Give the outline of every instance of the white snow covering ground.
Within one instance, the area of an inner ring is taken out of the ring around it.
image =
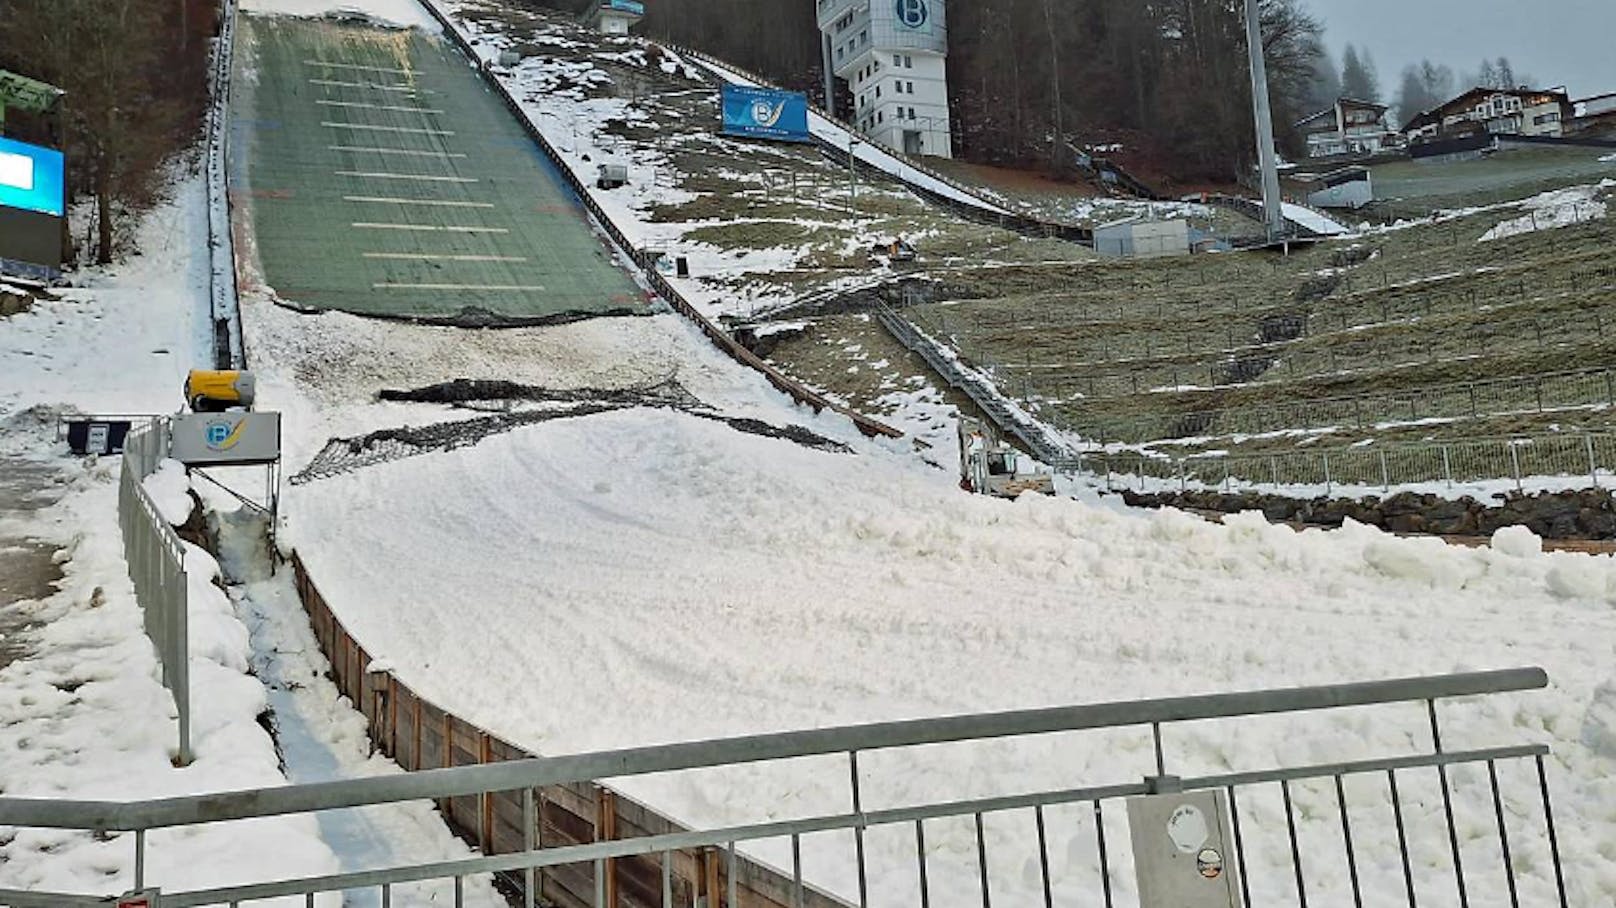
[[[55,596],[19,606],[39,628],[28,633],[29,656],[0,671],[0,783],[9,797],[121,800],[171,797],[199,792],[282,785],[275,744],[256,722],[265,705],[264,687],[247,673],[247,634],[220,590],[209,582],[217,568],[201,550],[188,551],[194,764],[176,770],[177,736],[173,699],[162,685],[154,649],[142,630],[141,614],[125,571],[117,525],[117,461],[105,460],[86,466],[68,466],[66,495],[60,503],[19,523],[0,516],[6,528],[65,546],[64,578]],[[287,817],[238,824],[157,831],[148,836],[146,876],[170,889],[227,885],[269,877],[327,873],[338,869],[332,851],[320,840],[313,817]],[[57,830],[7,829],[0,837],[0,886],[97,894],[120,892],[133,885],[133,835],[100,836]],[[320,903],[335,908],[335,898]]]
[[[10,797],[134,800],[286,784],[282,759],[294,780],[367,776],[400,770],[370,752],[362,717],[337,696],[284,575],[224,593],[218,564],[205,551],[186,545],[195,763],[177,769],[177,715],[127,575],[117,520],[119,459],[62,460],[52,419],[58,411],[171,413],[180,402],[184,370],[211,356],[204,192],[199,178],[179,183],[174,201],[149,214],[135,238],[143,253],[116,267],[79,272],[60,302],[44,301],[0,324],[0,462],[7,458],[54,465],[58,474],[48,492],[60,501],[37,512],[0,513],[0,547],[17,538],[57,546],[63,578],[48,598],[7,606],[0,616],[19,658],[0,670],[0,790]],[[428,802],[154,832],[148,838],[147,880],[171,891],[469,856],[470,850],[449,833]],[[107,894],[133,887],[134,836],[0,828],[0,887]],[[144,483],[165,518],[177,524],[193,513],[192,484],[179,464],[168,460]],[[397,886],[392,905],[423,906],[450,902],[448,885]],[[482,878],[465,885],[466,904],[481,908],[505,904]],[[321,908],[380,904],[376,893],[321,897]],[[197,485],[212,506],[236,502],[204,482]],[[275,711],[278,741],[259,723],[267,708]],[[305,904],[301,898],[254,904]]]
[[[39,404],[101,414],[153,414],[174,411],[182,402],[184,377],[211,345],[209,319],[192,309],[197,298],[207,299],[208,262],[193,252],[206,249],[204,183],[193,177],[177,187],[177,201],[152,212],[134,240],[140,253],[121,263],[75,275],[75,287],[51,291],[62,299],[36,301],[29,311],[0,321],[0,376],[0,418]]]
[[[1288,202],[1282,202],[1283,214],[1287,219],[1300,224],[1310,230],[1323,236],[1337,236],[1349,233],[1349,229],[1319,212],[1307,207]]]
[[[325,594],[367,648],[426,697],[521,745],[548,754],[851,722],[1537,664],[1555,680],[1548,692],[1444,705],[1448,747],[1536,740],[1551,744],[1561,835],[1576,897],[1594,904],[1615,899],[1616,789],[1616,559],[1544,554],[1517,530],[1486,550],[1451,549],[1433,540],[1399,540],[1364,527],[1298,534],[1245,515],[1218,527],[1176,512],[1122,513],[1108,502],[1031,499],[1009,505],[959,494],[952,475],[858,438],[838,416],[811,417],[724,359],[678,318],[616,319],[493,334],[375,323],[340,315],[302,316],[259,303],[245,317],[265,401],[289,413],[289,468],[295,472],[329,436],[456,417],[452,410],[371,402],[373,391],[464,377],[497,377],[547,386],[626,386],[670,374],[727,412],[801,424],[856,445],[859,456],[820,454],[667,411],[622,412],[518,430],[454,452],[421,456],[290,489],[283,539],[300,550]],[[864,796],[869,807],[1134,779],[1150,771],[1149,734],[1115,733],[866,756]],[[1169,729],[1169,767],[1186,774],[1403,753],[1427,746],[1421,713],[1398,709]],[[800,763],[622,781],[623,790],[682,820],[702,825],[846,810],[845,763]],[[538,93],[558,75],[531,59],[503,77],[578,174],[589,177],[599,125],[624,103]],[[1255,896],[1294,901],[1277,796],[1247,800]],[[1035,901],[1038,881],[1026,818],[988,818],[996,897],[1011,905]],[[974,893],[974,848],[968,824],[928,829],[935,892]],[[871,832],[874,903],[913,901],[913,839]],[[1433,884],[1449,858],[1430,788],[1410,802],[1423,902],[1445,903]],[[1089,828],[1067,813],[1052,848],[1058,893],[1090,887],[1097,868]],[[1494,859],[1485,775],[1454,773],[1469,867]],[[846,894],[855,891],[850,842],[811,836],[804,844],[808,879]],[[1527,895],[1541,900],[1552,885],[1541,835],[1512,840]],[[1303,838],[1325,843],[1340,830],[1327,792],[1300,785]],[[1348,782],[1369,842],[1386,843],[1386,791]],[[1392,898],[1402,884],[1395,851],[1360,856],[1371,893]],[[1506,779],[1511,816],[1530,823],[1534,786]],[[1340,896],[1345,868],[1319,868],[1309,883]],[[753,852],[789,867],[786,843],[760,843]],[[635,241],[655,240],[648,226],[629,216],[621,223]],[[633,211],[629,195],[599,194],[608,211]],[[505,39],[484,35],[478,53],[492,60]]]
[[[1455,550],[1435,540],[1398,540],[1366,527],[1298,534],[1247,514],[1219,527],[1176,512],[1132,515],[1069,500],[990,501],[957,493],[949,476],[884,454],[830,455],[743,435],[674,413],[633,411],[517,431],[472,448],[385,465],[294,490],[289,533],[349,628],[423,695],[519,744],[550,754],[871,720],[1539,664],[1554,678],[1551,691],[1443,706],[1449,747],[1534,740],[1552,744],[1561,838],[1580,904],[1616,899],[1616,864],[1604,845],[1615,840],[1616,559],[1542,554],[1530,535],[1507,533],[1494,550]],[[1148,734],[1116,734],[869,756],[863,795],[872,807],[1133,779],[1148,772]],[[1423,745],[1420,710],[1170,729],[1169,766],[1186,774],[1402,753]],[[845,763],[802,761],[727,772],[622,780],[625,791],[694,824],[726,823],[846,809]],[[1030,822],[1004,816],[990,821],[990,851],[1000,856],[995,897],[1026,904],[1038,891]],[[1246,834],[1259,842],[1251,877],[1261,902],[1284,899],[1289,875],[1281,812],[1258,798]],[[876,904],[912,896],[913,839],[887,832],[870,837]],[[1455,781],[1470,866],[1482,867],[1492,817],[1484,778],[1466,770]],[[804,842],[809,878],[845,894],[854,891],[847,844],[822,837]],[[1091,878],[1095,858],[1071,828],[1054,846],[1062,890]],[[1544,842],[1522,835],[1512,845],[1533,899],[1547,893]],[[1324,790],[1305,793],[1304,837],[1326,837],[1340,828]],[[928,830],[928,847],[949,858],[974,853],[969,824]],[[973,891],[974,861],[934,869],[933,890]],[[1401,874],[1385,855],[1364,871],[1374,892],[1396,893]],[[1416,848],[1420,874],[1438,873],[1446,840],[1438,833]],[[1524,824],[1534,789],[1517,779],[1507,797]],[[1388,813],[1385,791],[1363,783],[1363,813]],[[784,844],[767,843],[755,851],[789,867]],[[1321,872],[1315,885],[1340,891],[1345,874]],[[1433,802],[1422,795],[1419,821],[1432,834]],[[501,665],[501,684],[486,683],[489,664]]]
[[[19,635],[24,657],[0,671],[0,786],[7,796],[125,800],[284,784],[274,743],[257,722],[266,702],[263,685],[249,675],[247,633],[220,589],[212,584],[218,567],[206,553],[191,547],[186,556],[190,592],[193,765],[176,770],[177,728],[174,700],[162,685],[155,650],[145,635],[125,564],[117,520],[118,460],[59,462],[63,495],[56,505],[33,514],[0,514],[0,536],[34,538],[60,547],[63,577],[54,596],[13,607],[34,628]],[[58,456],[51,417],[62,410],[162,413],[179,404],[184,371],[209,350],[204,196],[200,179],[190,178],[140,227],[136,244],[145,253],[120,266],[83,272],[61,302],[40,301],[30,312],[0,321],[0,451],[35,461]],[[268,876],[331,873],[339,865],[310,818],[290,817],[237,825],[154,832],[148,838],[147,875],[169,888],[226,885]],[[133,886],[134,838],[25,828],[0,833],[0,886],[98,893],[118,892]],[[170,517],[189,514],[185,476],[169,465],[150,482]]]
[[[1616,186],[1616,180],[1606,179],[1596,186],[1581,186],[1541,193],[1510,207],[1526,211],[1524,215],[1501,222],[1483,235],[1479,241],[1486,242],[1606,218],[1607,204],[1601,197],[1604,192]]]
[[[362,16],[378,24],[402,28],[417,27],[430,33],[442,31],[434,18],[415,0],[317,0],[240,0],[241,10],[253,13],[314,17],[335,14],[346,14]]]
[[[454,452],[421,456],[288,490],[286,531],[338,612],[369,650],[425,696],[521,745],[551,753],[895,718],[1538,664],[1554,679],[1551,690],[1442,706],[1449,748],[1531,740],[1552,744],[1551,780],[1574,905],[1616,904],[1616,558],[1545,554],[1520,530],[1501,535],[1493,549],[1463,550],[1359,528],[1298,534],[1246,514],[1217,527],[1177,512],[1123,513],[1103,503],[1034,498],[1008,504],[959,494],[950,475],[858,437],[844,418],[798,410],[672,315],[516,331],[466,332],[295,313],[250,299],[245,323],[265,405],[286,411],[288,467],[297,470],[330,435],[464,416],[432,407],[372,403],[373,391],[461,377],[617,387],[675,377],[727,413],[802,424],[857,446],[858,456],[817,453],[669,411],[622,412],[518,430]],[[282,783],[272,742],[254,720],[267,703],[315,738],[287,752],[328,761],[310,778],[392,771],[365,756],[357,717],[335,700],[283,582],[255,579],[225,596],[210,558],[193,551],[198,763],[173,770],[171,710],[124,573],[115,527],[116,471],[105,462],[74,468],[64,503],[28,524],[29,532],[70,546],[61,593],[38,605],[37,654],[0,671],[0,785],[9,793],[128,798]],[[208,349],[195,202],[155,219],[147,260],[0,325],[0,418],[32,404],[171,410],[193,352]],[[864,798],[871,807],[1138,779],[1152,770],[1148,731],[1067,736],[864,756]],[[338,830],[306,817],[153,836],[150,874],[169,886],[351,868],[355,838],[380,835],[379,855],[458,855],[418,804]],[[1422,711],[1411,708],[1168,728],[1168,767],[1185,774],[1405,753],[1427,747]],[[847,810],[845,762],[804,762],[623,781],[622,789],[677,817],[703,825]],[[31,832],[0,840],[0,884],[110,890],[129,877],[131,843]],[[1485,775],[1452,773],[1474,905],[1503,904]],[[1256,901],[1295,902],[1277,794],[1242,797]],[[1350,779],[1371,905],[1401,899],[1384,787]],[[1034,904],[1039,880],[1029,817],[990,816],[987,826],[996,900]],[[1547,903],[1552,882],[1534,803],[1536,780],[1503,768],[1524,904]],[[1407,797],[1423,904],[1453,904],[1439,804],[1430,785]],[[1056,893],[1093,895],[1096,861],[1089,827],[1075,811],[1050,811]],[[928,827],[933,897],[975,895],[975,850],[968,822]],[[913,839],[883,829],[870,833],[872,903],[915,903]],[[807,878],[845,894],[855,891],[850,841],[821,836],[804,841]],[[1331,791],[1298,785],[1302,838],[1329,849],[1340,831]],[[1345,867],[1312,867],[1311,895],[1344,893]],[[313,14],[330,0],[250,0],[249,7]],[[367,0],[365,13],[402,22],[403,0]],[[1116,814],[1107,822],[1114,857],[1127,852]],[[751,849],[789,867],[785,842]]]
[[[294,589],[290,571],[271,573],[264,535],[266,520],[212,485],[200,490],[219,534],[222,559],[229,575],[242,581],[228,588],[229,598],[250,633],[253,673],[266,685],[279,748],[284,755],[289,781],[300,784],[400,774],[401,768],[377,752],[368,734],[367,720],[337,688]],[[333,848],[344,873],[419,862],[443,862],[477,857],[475,850],[449,832],[432,802],[420,801],[318,813],[320,837]],[[453,903],[453,881],[438,880],[392,886],[390,905],[414,908]],[[465,877],[462,892],[464,904],[473,908],[503,908],[508,904],[493,888],[490,875]],[[382,905],[379,890],[344,893],[343,908],[368,908]]]

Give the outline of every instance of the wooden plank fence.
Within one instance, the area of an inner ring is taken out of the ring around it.
[[[538,756],[461,719],[418,695],[389,670],[369,671],[373,656],[347,631],[316,586],[300,556],[291,556],[296,588],[337,687],[367,719],[368,732],[376,747],[406,770],[413,771],[526,759]],[[536,788],[533,837],[537,847],[548,848],[684,832],[688,828],[605,786],[587,782]],[[703,906],[707,908],[795,908],[791,875],[738,855],[735,870],[736,901],[729,901],[729,855],[721,849],[704,848],[671,853],[672,906]],[[522,790],[446,798],[436,804],[453,833],[486,855],[518,853],[526,847]],[[662,855],[653,854],[604,861],[604,908],[659,908],[663,903]],[[564,908],[595,908],[596,868],[592,863],[542,868],[536,875],[537,902]],[[801,908],[849,908],[847,903],[806,885]],[[522,895],[523,873],[500,874],[499,886],[508,893]]]

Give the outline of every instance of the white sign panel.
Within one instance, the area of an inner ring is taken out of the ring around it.
[[[175,417],[172,424],[171,458],[189,466],[206,465],[247,465],[272,463],[280,459],[281,438],[279,413],[226,412],[209,414],[189,414]]]
[[[26,156],[0,151],[0,184],[23,191],[32,192],[35,187],[35,170],[33,160]]]
[[[1234,851],[1227,797],[1220,791],[1198,791],[1184,793],[1130,798],[1127,803],[1131,838],[1134,849],[1141,908],[1236,908],[1241,904],[1237,857]]]

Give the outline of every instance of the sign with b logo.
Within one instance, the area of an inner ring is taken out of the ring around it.
[[[916,29],[924,27],[929,20],[929,10],[926,0],[896,0],[896,13],[898,21],[905,26]]]

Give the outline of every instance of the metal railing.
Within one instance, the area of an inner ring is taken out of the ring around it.
[[[1169,411],[1136,416],[1111,416],[1083,411],[1081,401],[1069,406],[1043,396],[1058,390],[993,368],[1002,383],[1039,403],[1038,415],[1062,429],[1102,445],[1115,442],[1135,444],[1183,438],[1334,428],[1367,429],[1433,420],[1456,421],[1616,407],[1616,374],[1604,368],[1470,382],[1407,386],[1355,395],[1309,398],[1286,394],[1283,385],[1266,387],[1277,402],[1222,409]]]
[[[1220,329],[1197,334],[1179,329],[1176,337],[1166,333],[1178,325],[1138,325],[1123,331],[1094,327],[1089,336],[1098,342],[1085,352],[1094,359],[1030,364],[1032,369],[1104,375],[1120,373],[1136,380],[1139,374],[1153,374],[1159,379],[1171,372],[1199,381],[1199,365],[1208,364],[1212,384],[1224,384],[1228,379],[1215,377],[1233,361],[1267,356],[1290,376],[1317,375],[1366,368],[1387,368],[1474,356],[1484,356],[1606,337],[1616,326],[1616,313],[1608,305],[1610,286],[1572,294],[1556,294],[1507,305],[1522,311],[1511,313],[1499,307],[1468,327],[1454,325],[1451,331],[1422,325],[1423,315],[1410,315],[1379,322],[1327,325],[1315,331],[1315,321],[1301,314],[1256,317],[1241,326],[1226,320]],[[1534,306],[1566,310],[1558,317],[1530,310]],[[959,327],[990,334],[995,329],[966,324]],[[1304,340],[1312,342],[1317,349],[1297,349]],[[1264,334],[1285,339],[1259,342]],[[1222,318],[1242,318],[1228,312]],[[1119,393],[1136,393],[1124,387]]]
[[[1054,465],[1061,471],[1103,476],[1108,490],[1127,488],[1143,492],[1220,488],[1229,492],[1264,489],[1322,488],[1327,496],[1339,487],[1390,490],[1401,486],[1443,484],[1447,487],[1500,480],[1512,482],[1519,492],[1542,481],[1586,481],[1594,488],[1609,487],[1616,472],[1616,434],[1570,434],[1411,443],[1320,450],[1294,449],[1283,452],[1252,454],[1174,456],[1139,452],[1088,452]]]
[[[105,837],[133,832],[136,889],[162,882],[145,878],[146,836],[150,831],[402,802],[521,791],[524,850],[516,853],[161,894],[162,906],[240,905],[272,898],[379,889],[384,906],[400,883],[521,871],[525,905],[534,905],[534,873],[570,866],[592,868],[595,908],[625,905],[610,879],[612,861],[635,857],[655,859],[662,869],[661,906],[672,908],[668,871],[676,856],[692,851],[725,857],[707,863],[703,905],[738,908],[737,848],[771,839],[790,843],[791,889],[777,900],[748,899],[747,905],[871,904],[870,872],[892,869],[872,866],[865,836],[873,829],[913,832],[919,905],[931,905],[931,887],[953,894],[966,879],[978,886],[981,903],[990,906],[994,889],[983,818],[1023,817],[1037,824],[1014,841],[1037,852],[1045,904],[1053,904],[1047,812],[1062,805],[1093,812],[1100,872],[1093,901],[1113,908],[1129,851],[1106,843],[1104,815],[1126,797],[1205,790],[1225,792],[1232,812],[1234,843],[1246,907],[1271,903],[1267,891],[1294,881],[1298,900],[1346,894],[1338,872],[1307,878],[1336,847],[1319,848],[1319,831],[1334,826],[1356,904],[1364,904],[1358,857],[1376,826],[1387,836],[1395,819],[1401,883],[1410,902],[1433,886],[1457,887],[1462,904],[1482,845],[1514,893],[1523,881],[1510,857],[1529,834],[1537,873],[1532,893],[1556,893],[1561,907],[1568,905],[1545,763],[1546,745],[1521,743],[1455,751],[1444,749],[1437,701],[1544,688],[1549,681],[1542,669],[1517,669],[1349,684],[1125,702],[885,723],[713,740],[276,788],[126,803],[0,798],[0,825],[85,831]],[[544,786],[796,760],[807,757],[842,758],[849,811],[543,849],[537,839],[533,792]],[[956,743],[1128,728],[1151,734],[1154,770],[1140,781],[873,809],[866,806],[876,774],[860,768],[860,756]],[[1282,768],[1238,769],[1197,777],[1171,776],[1164,732],[1170,725],[1407,703],[1422,705],[1430,743],[1411,753]],[[853,874],[843,883],[845,901],[814,890],[803,864],[803,838],[825,832],[851,833]],[[1350,802],[1343,779],[1383,778],[1390,792],[1390,817],[1370,816],[1370,805]],[[926,833],[950,821],[974,823],[974,850],[927,850]],[[1490,814],[1497,841],[1460,840],[1455,808],[1469,795],[1474,809]],[[92,894],[0,891],[0,906],[94,905]],[[1449,864],[1411,858],[1410,839],[1432,830],[1439,802]],[[1507,812],[1499,766],[1529,763],[1534,789],[1527,798],[1511,797]],[[1284,799],[1284,835],[1275,816],[1240,810],[1241,798],[1267,798],[1277,789]],[[1324,788],[1328,814],[1296,810],[1298,800]],[[1250,868],[1272,870],[1285,864],[1284,881],[1253,879]]]
[[[142,484],[155,471],[169,450],[169,427],[166,420],[156,419],[131,431],[126,439],[120,471],[118,513],[128,571],[142,612],[144,629],[156,648],[162,670],[162,681],[175,698],[178,716],[179,762],[187,766],[193,759],[190,730],[191,706],[189,686],[188,591],[183,544]]]
[[[206,157],[208,201],[207,225],[210,267],[210,295],[214,334],[215,367],[223,369],[241,369],[246,367],[235,265],[228,185],[229,135],[229,105],[236,8],[236,0],[223,0],[221,7],[221,28],[212,50],[211,99],[206,122]]]
[[[1060,463],[1070,459],[1072,453],[1044,425],[1010,402],[987,376],[966,366],[939,341],[929,336],[878,299],[876,303],[876,318],[879,324],[904,347],[922,357],[932,369],[952,386],[964,392],[989,418],[1003,435],[1017,438],[1035,458],[1047,464]]]
[[[1422,282],[1391,284],[1382,290],[1348,291],[1344,295],[1327,297],[1328,307],[1225,290],[1205,291],[1180,277],[1181,298],[1150,303],[1132,299],[1090,300],[1067,294],[1051,295],[1041,308],[1001,313],[987,306],[957,318],[956,327],[974,338],[989,336],[1033,337],[1069,328],[1102,339],[1096,359],[1091,347],[1085,360],[1034,364],[1034,368],[1092,370],[1131,360],[1193,356],[1217,358],[1283,350],[1299,339],[1340,334],[1375,327],[1410,325],[1435,316],[1488,313],[1491,323],[1509,310],[1528,311],[1547,303],[1569,304],[1575,297],[1603,300],[1616,286],[1616,265],[1570,271],[1536,280],[1532,289],[1547,291],[1529,295],[1526,280],[1507,272],[1445,276]],[[1197,334],[1182,334],[1182,342],[1160,340],[1162,329],[1197,323],[1202,330]],[[1285,341],[1257,342],[1264,327],[1282,327]],[[1119,326],[1139,334],[1137,342],[1101,333],[1119,334]],[[1602,334],[1602,323],[1595,323],[1595,331]],[[1170,279],[1162,287],[1173,288]]]

